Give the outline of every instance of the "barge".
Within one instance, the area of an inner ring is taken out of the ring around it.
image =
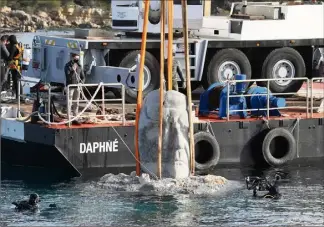
[[[60,124],[64,119],[59,120],[55,116],[51,123],[45,123],[40,120],[36,122],[14,118],[2,117],[1,132],[1,156],[2,178],[8,178],[21,177],[25,174],[44,174],[48,177],[52,176],[58,179],[76,177],[91,174],[101,175],[109,172],[114,173],[129,173],[135,170],[136,162],[134,151],[134,137],[135,133],[134,120],[130,119],[135,106],[128,104],[123,106],[118,104],[109,104],[105,102],[105,108],[113,108],[114,114],[105,113],[106,116],[120,116],[112,120],[100,121],[102,115],[93,114],[94,120],[90,120],[91,112],[85,113],[80,117],[86,117],[86,120],[76,125]],[[234,164],[242,166],[260,167],[271,166],[281,166],[307,160],[324,158],[324,127],[323,122],[324,114],[323,99],[324,83],[315,83],[311,82],[315,88],[309,89],[306,84],[298,96],[301,101],[291,98],[290,104],[280,110],[280,116],[252,117],[243,119],[230,113],[225,119],[220,119],[216,112],[212,111],[206,116],[199,116],[199,110],[194,111],[196,116],[194,123],[196,168],[198,172],[204,172],[223,164]],[[320,97],[322,103],[317,105],[315,93],[322,93]],[[15,111],[15,107],[1,107]],[[312,97],[306,95],[313,93]],[[304,93],[304,98],[300,98]]]

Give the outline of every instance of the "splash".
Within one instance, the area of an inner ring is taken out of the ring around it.
[[[166,178],[159,180],[152,179],[148,174],[144,173],[140,176],[136,176],[136,172],[133,172],[129,175],[127,175],[122,173],[117,175],[111,174],[107,174],[100,179],[97,183],[97,185],[106,189],[112,192],[135,192],[140,194],[165,195],[184,194],[205,195],[209,195],[218,194],[222,191],[227,191],[227,189],[232,188],[234,182],[229,181],[223,177],[219,176],[212,175],[200,176],[192,176],[185,178],[180,179]]]

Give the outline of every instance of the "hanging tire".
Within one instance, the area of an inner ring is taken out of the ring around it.
[[[283,165],[292,160],[293,160],[296,155],[296,142],[294,136],[287,130],[283,128],[276,128],[271,130],[270,130],[266,136],[265,137],[262,146],[263,157],[268,164],[272,166],[279,166]]]
[[[207,132],[202,131],[195,134],[194,133],[195,153],[195,168],[198,170],[207,170],[214,166],[218,163],[220,156],[220,148],[218,143],[215,137],[209,133]]]
[[[245,74],[247,79],[251,79],[252,72],[251,67],[249,60],[245,54],[241,51],[237,49],[223,49],[218,51],[213,57],[210,62],[208,66],[207,74],[205,78],[203,78],[203,85],[204,89],[208,89],[209,86],[216,82],[223,83],[227,78],[231,79],[232,78],[234,79],[235,74]]]
[[[160,74],[159,63],[155,57],[150,53],[146,52],[145,56],[144,71],[144,81],[143,94],[143,98],[151,91],[159,88],[159,76]],[[137,50],[129,53],[123,58],[119,65],[121,67],[130,68],[137,64],[136,63],[137,56],[141,52]],[[136,103],[137,101],[137,90],[135,89],[129,88],[125,88],[125,99],[127,103]]]
[[[283,78],[296,78],[305,77],[306,73],[306,68],[305,63],[302,56],[295,49],[288,47],[283,48],[275,49],[268,55],[263,64],[262,69],[261,78],[266,79],[281,78],[277,81],[270,81],[269,84],[270,90],[275,93],[284,93],[297,92],[301,87],[304,81],[302,80],[283,80]],[[257,84],[260,86],[267,86],[267,82],[258,82]]]

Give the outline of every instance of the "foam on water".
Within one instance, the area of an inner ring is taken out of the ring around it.
[[[106,189],[112,192],[129,192],[142,194],[159,195],[191,194],[198,195],[213,195],[228,191],[230,189],[239,187],[239,184],[233,181],[229,181],[223,177],[219,176],[212,175],[200,176],[193,176],[186,178],[178,179],[166,178],[158,180],[150,178],[148,174],[143,174],[137,177],[135,172],[128,175],[122,173],[117,175],[111,174],[107,174],[100,179],[96,184],[101,187]]]

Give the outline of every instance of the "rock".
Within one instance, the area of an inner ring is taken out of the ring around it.
[[[162,178],[183,178],[188,177],[190,173],[189,168],[190,159],[189,150],[189,127],[186,96],[183,94],[173,90],[169,91],[165,91],[164,99],[163,122],[162,164]],[[139,120],[139,144],[140,158],[142,166],[141,170],[149,174],[153,173],[157,176],[157,161],[159,126],[159,90],[154,90],[145,97]]]
[[[48,18],[48,14],[47,13],[43,11],[39,11],[37,14],[37,16],[39,16],[41,18]]]
[[[5,6],[1,8],[0,11],[2,13],[10,13],[11,12],[11,8],[6,6]]]
[[[31,16],[23,11],[21,10],[13,10],[15,11],[11,11],[10,16],[12,17],[16,17],[20,20],[26,22],[31,20]]]

